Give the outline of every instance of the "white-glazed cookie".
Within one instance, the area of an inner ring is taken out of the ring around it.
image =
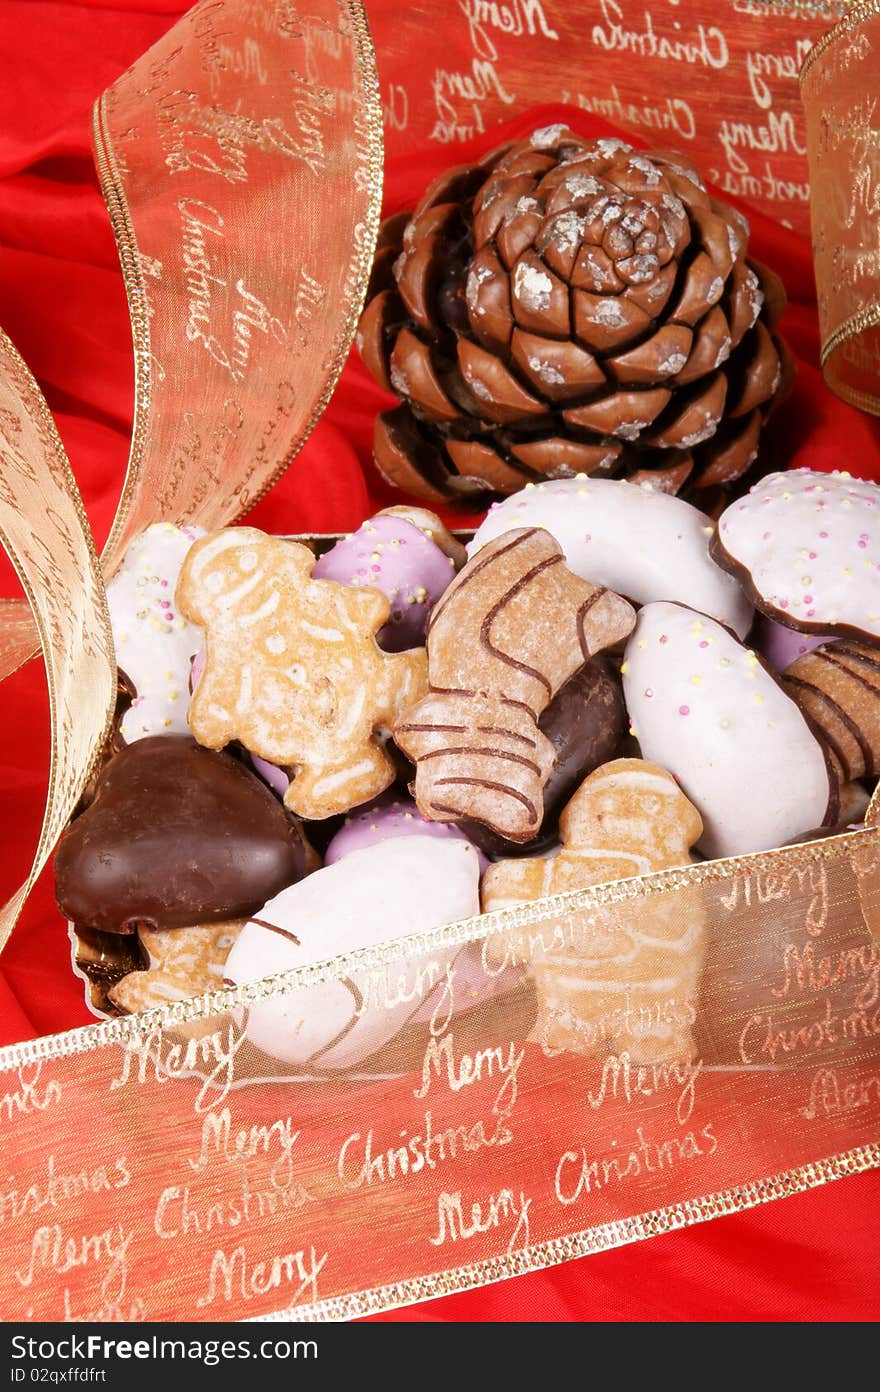
[[[479,864],[476,849],[466,841],[416,837],[379,842],[317,872],[273,898],[242,931],[226,963],[225,977],[236,985],[467,918],[479,912]],[[253,1043],[272,1057],[302,1068],[340,1069],[358,1065],[390,1041],[419,1009],[423,996],[404,991],[405,999],[387,1001],[361,976],[332,980],[308,990],[248,1005],[245,1031]],[[455,945],[431,954],[431,968],[423,972],[425,993],[443,976],[459,950]]]
[[[190,666],[204,639],[200,629],[177,611],[175,591],[184,558],[195,541],[205,533],[203,528],[156,522],[132,540],[117,574],[107,585],[107,598],[118,665],[135,688],[134,701],[123,717],[120,729],[127,744],[151,735],[188,732],[189,682]]]
[[[644,606],[626,649],[623,676],[626,703],[643,756],[669,769],[703,818],[704,832],[698,847],[708,857],[735,855],[776,847],[822,825],[834,810],[828,767],[821,747],[801,712],[757,656],[718,623],[681,605],[660,602]]]
[[[825,474],[803,468],[764,477],[745,497],[730,505],[721,516],[712,550],[717,562],[738,578],[762,611],[790,628],[830,635],[842,634],[880,640],[880,486],[840,472]]]
[[[685,603],[720,620],[742,637],[749,631],[753,610],[736,581],[721,570],[709,556],[709,542],[714,529],[711,519],[684,500],[650,487],[624,481],[583,477],[533,484],[492,507],[468,548],[471,556],[493,539],[514,528],[538,526],[549,532],[561,546],[568,568],[584,579],[603,585],[637,603],[667,600]]]

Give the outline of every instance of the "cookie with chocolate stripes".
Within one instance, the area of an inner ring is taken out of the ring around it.
[[[789,693],[819,729],[848,780],[880,774],[880,650],[874,645],[848,639],[827,643],[799,657],[786,670],[783,680]]]
[[[394,728],[395,741],[416,764],[414,794],[421,813],[430,820],[453,821],[466,818],[482,823],[512,841],[525,842],[537,835],[543,817],[543,791],[557,760],[552,743],[538,728],[538,719],[558,690],[592,655],[621,641],[631,632],[636,618],[632,606],[613,592],[577,577],[566,567],[560,545],[542,528],[513,529],[492,541],[468,562],[433,611],[427,638],[429,694],[401,716]]]

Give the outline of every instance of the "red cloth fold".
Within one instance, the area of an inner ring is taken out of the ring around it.
[[[90,157],[89,112],[94,97],[165,30],[185,7],[175,0],[0,1],[0,321],[40,380],[71,458],[99,544],[109,528],[127,455],[132,406],[132,356],[123,285]],[[761,1209],[385,1317],[390,1319],[649,1321],[872,1320],[880,1313],[880,1274],[875,1256],[880,1230],[880,1176],[875,1172]],[[848,407],[827,391],[818,369],[818,335],[810,247],[803,238],[743,206],[752,224],[751,252],[782,274],[791,301],[782,326],[799,366],[794,393],[773,419],[764,448],[779,467],[843,468],[880,479],[880,424]],[[324,417],[293,467],[248,519],[277,533],[350,529],[391,497],[368,462],[373,417],[388,401],[354,354]],[[43,875],[0,966],[0,1042],[11,1042],[89,1022],[80,984],[70,972],[67,931],[52,903],[51,875]],[[21,882],[38,836],[46,785],[47,717],[43,672],[36,662],[6,683],[0,697],[0,782],[4,811],[0,844],[0,893],[5,898]],[[385,203],[388,213],[410,205],[441,168],[490,149],[501,136],[495,131],[452,153],[440,146],[388,160]],[[581,113],[546,107],[513,119],[500,135],[517,136],[561,117],[586,134],[606,134],[610,127]],[[383,30],[394,23],[393,6],[379,0],[370,7],[381,64]],[[7,567],[3,566],[0,593],[16,593]]]

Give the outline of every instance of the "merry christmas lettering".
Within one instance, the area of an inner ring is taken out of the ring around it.
[[[247,153],[240,143],[236,129],[231,130],[226,123],[217,124],[199,106],[194,93],[175,90],[158,100],[155,110],[158,136],[166,167],[171,175],[186,174],[194,170],[214,176],[227,183],[242,184],[248,180]]]
[[[591,1158],[590,1150],[585,1146],[563,1152],[558,1162],[555,1175],[555,1196],[560,1204],[570,1206],[609,1185],[622,1184],[676,1168],[682,1164],[711,1157],[719,1147],[713,1123],[707,1122],[698,1131],[690,1130],[683,1134],[661,1139],[647,1138],[641,1125],[636,1129],[635,1138],[620,1143],[616,1138],[609,1138],[610,1153]]]
[[[492,1103],[492,1113],[510,1115],[517,1101],[517,1075],[525,1055],[525,1049],[512,1041],[505,1047],[488,1047],[471,1054],[465,1053],[456,1059],[453,1033],[448,1033],[438,1040],[432,1037],[428,1043],[422,1065],[422,1081],[413,1094],[416,1099],[425,1099],[435,1078],[444,1081],[452,1094],[486,1079],[503,1079]]]
[[[612,84],[605,94],[602,89],[591,87],[590,93],[563,91],[562,100],[630,130],[644,128],[648,131],[669,133],[678,139],[692,141],[697,134],[697,120],[692,106],[682,97],[667,96],[654,101],[623,99],[616,84]]]
[[[592,26],[591,35],[592,43],[605,52],[617,52],[704,67],[717,71],[727,67],[729,60],[728,44],[723,30],[716,25],[698,24],[691,37],[681,37],[682,20],[675,18],[671,22],[675,35],[658,33],[652,13],[646,8],[640,8],[638,27],[629,27],[623,4],[616,0],[600,0],[600,20]]]
[[[749,50],[746,55],[746,67],[751,95],[759,109],[768,110],[772,106],[773,94],[769,79],[797,81],[801,66],[812,46],[812,40],[805,38],[795,39],[794,47],[783,53],[766,52],[759,50]]]
[[[724,192],[733,196],[763,201],[789,203],[793,201],[806,205],[809,200],[809,181],[785,179],[775,173],[770,161],[766,159],[760,172],[748,171],[738,174],[729,169],[709,168],[709,178]]]
[[[190,412],[183,413],[175,438],[172,461],[168,468],[164,484],[158,495],[159,514],[166,515],[179,511],[177,500],[182,492],[187,496],[187,517],[196,516],[198,509],[208,496],[216,497],[232,470],[229,466],[230,456],[245,423],[241,404],[235,398],[227,398],[215,414],[208,419]]]
[[[455,967],[453,961],[439,961],[435,959],[421,959],[411,963],[406,961],[379,967],[358,978],[361,1001],[356,1014],[359,1018],[375,1010],[390,1010],[409,1003],[415,1005],[430,997],[432,1004],[431,1032],[435,1035],[444,1034],[455,1010]]]
[[[678,1033],[696,1024],[696,1001],[685,998],[669,997],[633,1007],[628,990],[624,1005],[585,1020],[568,1005],[562,1010],[545,1007],[537,1040],[546,1056],[556,1057],[567,1049],[548,1042],[562,1032],[564,1036],[570,1033],[578,1039],[584,1053],[604,1052],[602,1046],[621,1038],[640,1040],[671,1030]]]
[[[516,101],[516,94],[507,91],[493,63],[473,58],[470,70],[435,69],[431,85],[434,103],[438,118],[430,135],[431,139],[446,143],[454,139],[465,140],[485,131],[486,127],[480,106],[493,96],[505,106],[510,106]],[[458,101],[469,102],[467,117],[460,116]]]
[[[122,1046],[121,1072],[109,1082],[110,1091],[115,1091],[129,1084],[148,1085],[190,1077],[201,1077],[202,1083],[193,1103],[194,1113],[200,1114],[220,1106],[226,1099],[235,1077],[235,1058],[247,1041],[232,1022],[203,1038],[174,1041],[158,1028],[141,1035],[128,1035]]]
[[[157,1236],[167,1240],[210,1232],[217,1228],[234,1228],[285,1210],[294,1211],[312,1200],[312,1196],[296,1178],[294,1151],[300,1136],[289,1116],[267,1123],[233,1128],[231,1108],[225,1106],[221,1112],[204,1115],[198,1156],[188,1159],[188,1166],[197,1174],[230,1166],[238,1187],[232,1194],[219,1194],[215,1184],[207,1197],[187,1185],[169,1185],[162,1190],[155,1209],[154,1228]],[[253,1169],[264,1158],[268,1166],[267,1181],[261,1185],[254,1180]]]
[[[803,1117],[810,1120],[844,1115],[870,1107],[880,1107],[880,1073],[848,1080],[845,1074],[842,1080],[838,1071],[830,1068],[820,1068],[815,1074],[811,1083],[808,1101],[800,1112]]]
[[[250,364],[254,331],[267,336],[282,345],[286,344],[287,333],[280,319],[272,314],[264,302],[248,288],[242,278],[237,278],[234,287],[237,302],[227,293],[220,296],[228,314],[231,300],[230,342],[228,348],[216,331],[215,288],[228,293],[228,281],[219,274],[209,248],[208,238],[224,239],[224,219],[218,209],[200,200],[189,198],[179,200],[177,205],[181,220],[181,251],[184,279],[188,296],[188,315],[184,332],[188,341],[201,343],[208,355],[226,371],[234,383],[243,382]]]
[[[127,1276],[127,1254],[134,1234],[133,1230],[125,1230],[118,1224],[100,1232],[82,1235],[70,1235],[58,1223],[37,1227],[32,1238],[27,1266],[15,1270],[16,1280],[23,1287],[29,1287],[47,1270],[63,1275],[78,1267],[92,1264],[106,1268],[101,1283],[102,1297],[112,1304],[118,1304],[124,1295]]]
[[[506,1248],[508,1255],[519,1248],[527,1248],[530,1240],[529,1211],[532,1201],[522,1189],[515,1193],[513,1189],[505,1188],[485,1199],[471,1201],[469,1211],[466,1217],[467,1204],[460,1190],[450,1193],[443,1191],[437,1196],[437,1232],[427,1240],[436,1247],[464,1240],[513,1224]]]
[[[860,1010],[869,1010],[880,998],[880,945],[872,939],[858,945],[845,948],[833,954],[817,956],[813,942],[808,941],[803,948],[791,943],[785,946],[783,957],[783,980],[781,985],[772,989],[772,994],[778,999],[783,999],[793,992],[824,992],[837,985],[849,981],[861,983],[860,988],[853,1002]]]
[[[453,69],[436,67],[431,83],[436,120],[428,138],[444,143],[471,138],[487,128],[483,109],[496,101],[503,107],[511,106],[516,100],[516,93],[508,89],[497,66],[501,59],[498,39],[502,37],[507,41],[508,53],[511,44],[541,40],[558,43],[561,35],[548,18],[545,6],[538,0],[510,0],[506,3],[498,3],[494,0],[458,0],[458,7],[465,19],[467,44],[472,54],[470,65]]]
[[[10,1222],[40,1213],[47,1209],[60,1210],[73,1201],[88,1200],[90,1195],[99,1196],[126,1188],[131,1183],[132,1174],[127,1157],[124,1153],[98,1166],[70,1171],[59,1171],[54,1153],[45,1158],[45,1171],[22,1188],[11,1174],[7,1181],[10,1186],[0,1191],[0,1223]]]
[[[748,121],[723,119],[718,128],[718,137],[730,171],[739,176],[750,175],[750,165],[742,151],[764,154],[793,153],[801,157],[806,157],[806,143],[791,111],[770,111],[765,124]]]
[[[289,1294],[288,1304],[293,1307],[307,1297],[310,1304],[319,1300],[317,1279],[330,1254],[325,1251],[319,1258],[314,1247],[272,1256],[252,1263],[244,1246],[240,1245],[228,1254],[220,1248],[214,1252],[208,1273],[206,1290],[196,1299],[196,1306],[202,1309],[214,1304],[218,1299],[230,1302],[240,1299],[247,1301],[267,1294],[276,1289],[285,1288],[285,1298]]]
[[[595,1109],[602,1107],[607,1098],[622,1098],[628,1106],[638,1105],[641,1098],[649,1099],[669,1091],[678,1091],[676,1114],[679,1124],[683,1125],[690,1117],[694,1109],[696,1096],[696,1082],[702,1069],[701,1060],[645,1064],[634,1062],[625,1050],[618,1055],[608,1055],[603,1064],[601,1082],[595,1090],[591,1089],[587,1095],[590,1106]]]
[[[216,60],[209,71],[209,90],[215,99],[221,92],[223,74],[231,74],[240,82],[246,83],[255,82],[265,86],[270,78],[264,53],[258,41],[250,35],[235,42],[219,41],[216,51]]]
[[[42,1083],[42,1062],[39,1061],[32,1065],[21,1065],[16,1074],[17,1084],[0,1094],[0,1123],[14,1121],[20,1116],[44,1111],[61,1100],[62,1092],[60,1083],[53,1079]]]
[[[481,1118],[472,1123],[451,1124],[436,1130],[432,1112],[426,1111],[421,1129],[413,1134],[406,1128],[399,1128],[397,1143],[377,1152],[375,1148],[375,1130],[371,1127],[366,1133],[354,1132],[346,1138],[339,1151],[337,1163],[338,1179],[345,1189],[354,1191],[364,1187],[418,1175],[425,1169],[434,1170],[487,1147],[492,1148],[507,1145],[513,1140],[513,1134],[506,1124],[508,1112],[502,1109],[491,1123]]]
[[[540,0],[514,0],[500,4],[492,0],[458,0],[458,7],[466,18],[469,36],[475,55],[480,58],[497,61],[499,54],[492,32],[517,38],[525,36],[530,38],[541,37],[559,43],[560,35],[550,23]]]
[[[805,866],[798,866],[782,872],[753,870],[734,879],[729,893],[719,897],[719,902],[729,913],[772,902],[784,900],[803,900],[805,909],[804,927],[810,936],[819,936],[826,926],[828,917],[828,889],[826,868],[823,862],[817,861]]]
[[[739,1052],[742,1063],[749,1065],[764,1062],[784,1062],[788,1055],[820,1053],[827,1048],[874,1039],[880,1034],[880,1007],[874,1010],[857,1008],[834,1009],[831,1000],[826,1000],[823,1010],[811,1018],[795,1024],[788,1023],[784,1015],[780,1021],[772,1011],[758,1011],[750,1016],[740,1035]]]
[[[210,1113],[203,1118],[200,1150],[197,1157],[187,1162],[195,1172],[203,1172],[215,1158],[224,1163],[246,1167],[249,1161],[261,1154],[271,1157],[274,1147],[281,1153],[274,1160],[271,1171],[272,1182],[280,1187],[289,1185],[293,1176],[293,1151],[301,1132],[294,1130],[291,1116],[280,1118],[268,1124],[255,1124],[232,1132],[232,1110],[227,1106],[218,1113]]]

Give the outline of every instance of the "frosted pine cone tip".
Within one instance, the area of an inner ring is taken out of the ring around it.
[[[397,214],[382,225],[358,342],[369,371],[402,402],[377,420],[373,452],[380,472],[394,485],[423,498],[473,501],[514,491],[533,479],[598,473],[651,481],[668,492],[682,492],[703,506],[739,480],[756,462],[761,426],[789,371],[789,355],[773,330],[786,301],[777,276],[747,258],[748,224],[740,213],[708,195],[697,170],[681,155],[638,151],[616,139],[588,141],[553,125],[493,152],[478,164],[453,168],[434,181],[412,214]]]

